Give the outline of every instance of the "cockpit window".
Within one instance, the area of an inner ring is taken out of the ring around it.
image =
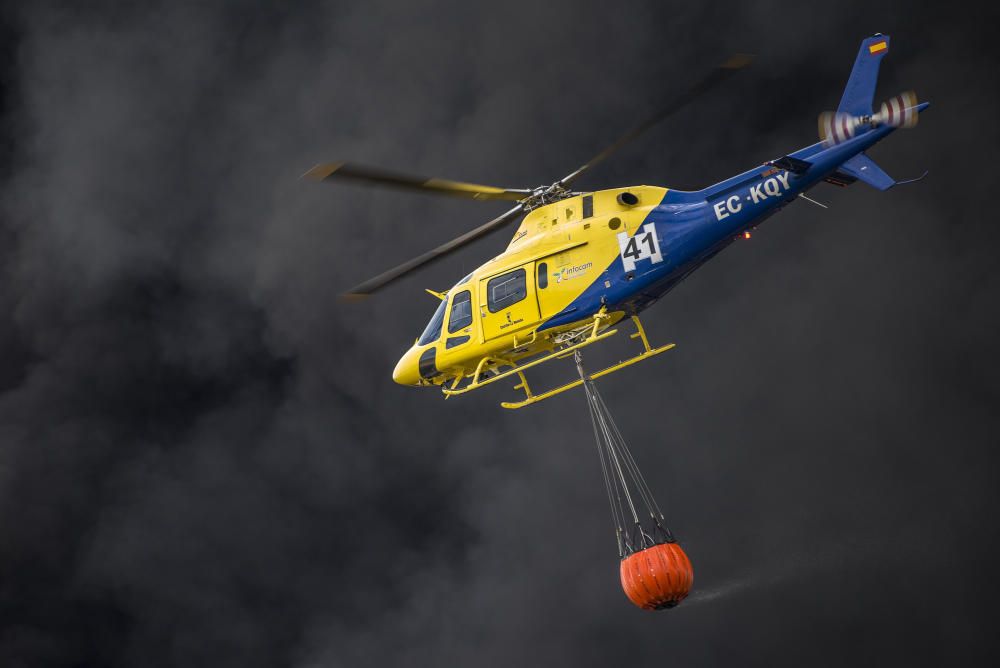
[[[468,326],[472,322],[471,309],[471,296],[468,290],[455,296],[451,317],[449,321],[449,332],[454,332]],[[448,301],[444,298],[441,302],[424,331],[417,341],[418,345],[425,345],[437,340],[441,335],[445,312]],[[464,324],[456,324],[456,320],[461,314],[463,307],[467,318]],[[455,287],[468,282],[473,276],[473,272],[462,278]],[[464,305],[460,302],[464,299]]]
[[[449,320],[448,329],[448,333],[454,333],[472,324],[471,301],[471,294],[469,290],[465,290],[455,295],[453,299]]]
[[[435,341],[440,337],[447,303],[447,300],[442,300],[433,315],[424,331],[418,340],[418,345],[424,345]]]

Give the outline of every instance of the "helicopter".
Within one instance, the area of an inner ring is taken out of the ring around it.
[[[483,225],[350,289],[343,297],[355,300],[369,295],[480,238],[523,217],[506,249],[442,292],[426,290],[440,301],[423,332],[397,362],[392,379],[401,385],[439,387],[446,398],[468,392],[514,377],[524,397],[500,404],[509,409],[523,408],[582,385],[585,377],[537,394],[530,388],[524,371],[554,360],[577,356],[581,349],[613,336],[627,317],[643,349],[630,358],[589,375],[593,380],[673,349],[674,343],[652,347],[638,315],[723,249],[792,202],[800,198],[820,206],[804,193],[822,181],[843,187],[861,181],[881,191],[925,177],[896,182],[864,152],[898,128],[911,128],[928,105],[909,91],[889,99],[874,113],[873,100],[881,60],[889,51],[890,36],[878,34],[863,40],[837,110],[819,115],[819,141],[703,189],[691,192],[646,185],[577,192],[571,187],[579,177],[623,146],[747,66],[753,58],[739,53],[718,66],[584,164],[554,183],[533,188],[514,189],[408,175],[346,162],[317,164],[303,176],[318,181],[346,180],[486,201],[501,200],[516,202],[511,209]]]

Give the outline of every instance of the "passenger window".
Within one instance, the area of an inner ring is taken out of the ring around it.
[[[526,284],[526,270],[522,268],[489,280],[487,286],[488,298],[487,300],[489,311],[495,313],[525,299],[527,295]]]
[[[461,330],[472,324],[471,301],[471,295],[470,291],[466,290],[457,294],[453,299],[451,310],[449,318],[448,332],[453,333]]]
[[[538,274],[538,285],[539,289],[545,289],[548,284],[547,263],[539,263],[537,270]]]

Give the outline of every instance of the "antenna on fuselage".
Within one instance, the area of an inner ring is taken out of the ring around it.
[[[829,209],[830,208],[826,205],[811,198],[807,196],[803,193],[800,192],[798,196],[809,202],[818,206],[825,209]]]

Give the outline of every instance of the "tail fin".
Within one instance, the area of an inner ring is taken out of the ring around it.
[[[852,116],[867,116],[873,114],[872,104],[878,77],[880,61],[888,51],[890,38],[884,35],[877,34],[862,41],[856,60],[838,108],[837,113],[846,113]]]
[[[825,112],[819,115],[819,131],[824,147],[829,149],[858,135],[880,127],[900,128],[911,128],[916,125],[918,114],[929,106],[927,102],[919,103],[915,93],[907,91],[883,103],[878,113],[874,113],[873,101],[881,59],[888,53],[890,38],[880,33],[863,40],[840,103],[836,112]],[[859,180],[879,190],[887,190],[894,186],[917,181],[926,176],[927,172],[918,178],[901,181],[894,180],[863,152],[849,158],[823,180],[838,185],[845,186]]]
[[[911,128],[916,125],[919,112],[926,107],[927,103],[919,103],[914,91],[907,91],[883,103],[878,113],[874,113],[873,100],[881,59],[888,53],[890,37],[877,34],[862,41],[856,60],[836,112],[822,112],[818,119],[819,134],[824,146],[828,148],[849,140],[857,135],[880,126]]]

